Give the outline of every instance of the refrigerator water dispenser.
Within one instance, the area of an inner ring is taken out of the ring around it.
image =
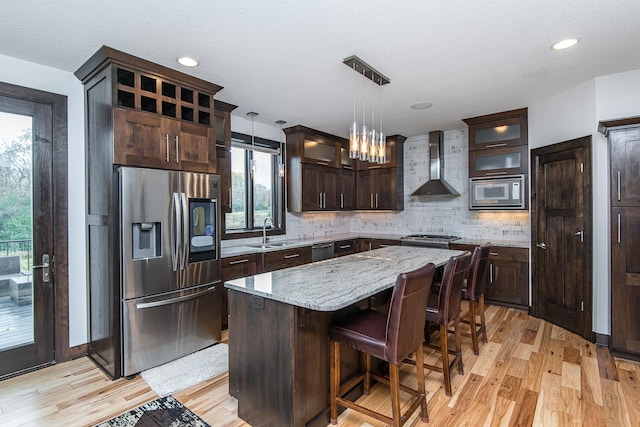
[[[161,256],[161,222],[156,222],[154,223],[133,223],[132,226],[133,259],[141,259]]]

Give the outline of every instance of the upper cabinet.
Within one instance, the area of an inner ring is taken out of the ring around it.
[[[403,210],[403,153],[402,144],[406,138],[398,135],[387,137],[387,163],[380,165],[350,159],[348,155],[348,140],[303,126],[296,126],[284,129],[287,138],[286,152],[287,166],[288,212],[355,210]]]
[[[353,173],[354,164],[344,159],[342,148],[348,147],[345,139],[303,126],[296,126],[284,129],[286,135],[287,187],[287,208],[289,212],[320,211],[337,211],[343,206],[349,206],[355,203],[350,200],[346,200],[344,196],[351,197],[348,190],[346,194],[342,190],[342,184],[348,189],[349,178],[341,177],[341,170],[346,171],[347,175]]]
[[[231,121],[230,117],[231,113],[237,106],[216,100],[214,102],[215,139],[216,149],[216,174],[220,175],[221,195],[222,204],[221,208],[223,213],[231,213],[232,209],[232,185],[231,162]]]
[[[101,154],[109,154],[101,160],[111,164],[216,173],[216,125],[213,96],[222,87],[116,50],[103,46],[84,64],[75,73],[85,86],[85,97],[87,112],[87,136],[90,156],[93,142],[109,143],[109,136],[113,131],[113,144],[110,150],[100,149]]]
[[[528,170],[528,133],[527,108],[476,117],[462,120],[469,126],[469,177],[481,177],[506,175],[527,174]]]

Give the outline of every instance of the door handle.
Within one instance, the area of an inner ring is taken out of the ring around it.
[[[584,242],[584,232],[585,231],[581,230],[575,233],[576,236],[580,236],[580,242]]]
[[[185,193],[180,193],[181,204],[182,210],[182,216],[181,220],[183,228],[182,231],[182,246],[180,258],[180,270],[184,270],[185,266],[185,261],[188,248],[189,240],[190,240],[189,233],[190,229],[187,202]]]
[[[543,242],[539,243],[537,243],[536,246],[544,250],[546,250],[546,244]]]
[[[40,265],[36,265],[32,266],[32,269],[42,269],[42,281],[46,283],[50,282],[50,259],[48,254],[43,254],[42,257],[42,264]]]
[[[175,142],[176,158],[175,163],[178,164],[179,162],[179,138],[177,134],[175,137]]]

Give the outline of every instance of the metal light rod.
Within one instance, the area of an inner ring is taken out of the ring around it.
[[[353,69],[355,63],[355,71],[362,75],[364,69],[364,75],[375,83],[382,86],[382,85],[390,83],[390,79],[385,76],[355,55],[343,59],[343,63],[345,64],[351,69]]]

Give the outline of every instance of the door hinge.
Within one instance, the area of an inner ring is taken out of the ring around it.
[[[581,301],[581,311],[584,312],[584,301]]]
[[[580,167],[580,172],[583,173],[584,173],[584,164],[585,163],[581,162]]]
[[[55,264],[56,258],[54,254],[51,259],[51,273],[52,275],[55,274]]]

